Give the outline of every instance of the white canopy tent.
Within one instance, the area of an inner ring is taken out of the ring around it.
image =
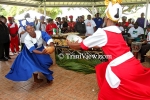
[[[58,17],[63,17],[67,16],[69,20],[69,16],[72,15],[73,17],[74,22],[78,16],[80,16],[84,15],[86,20],[87,15],[89,15],[90,14],[91,15],[89,12],[83,8],[75,8],[68,10],[68,8],[61,8],[63,12],[63,13],[58,15]],[[77,12],[79,13],[76,13]]]
[[[44,14],[46,17],[46,7],[92,7],[94,10],[94,7],[100,7],[105,6],[104,1],[105,0],[0,0],[0,4],[14,5],[23,6],[36,7],[40,7],[38,6],[44,7]],[[150,2],[150,0],[122,0],[122,5],[142,4],[146,4],[145,19],[145,27],[146,25],[147,16],[148,10],[148,5]]]
[[[24,19],[24,17],[28,12],[30,15],[30,17],[34,19],[36,17],[38,19],[40,19],[40,16],[45,16],[45,15],[32,10],[30,10],[28,11],[23,13],[19,15],[16,15],[15,18],[17,20]],[[46,16],[46,18],[51,18],[47,16]]]

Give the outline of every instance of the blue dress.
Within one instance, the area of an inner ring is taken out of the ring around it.
[[[52,42],[52,40],[50,36],[45,32],[38,31],[37,33],[36,31],[37,38],[35,39],[37,39],[36,43],[35,43],[32,41],[28,41],[29,40],[31,39],[32,40],[32,39],[29,35],[25,38],[27,41],[27,42],[25,42],[25,46],[24,47],[22,51],[16,58],[11,67],[9,72],[5,77],[8,79],[15,81],[26,81],[31,78],[33,73],[35,72],[39,72],[43,73],[44,76],[49,80],[53,80],[53,75],[52,77],[53,72],[49,70],[49,68],[52,64],[53,63],[51,58],[49,54],[38,54],[31,52],[36,49],[37,50],[42,51],[44,48],[44,46],[40,44],[44,42],[41,40],[43,40],[48,43]],[[29,37],[29,39],[26,39],[27,38]],[[33,45],[32,42],[35,44]],[[29,43],[29,42],[31,42],[31,44]],[[27,43],[28,43],[30,44],[26,44]]]

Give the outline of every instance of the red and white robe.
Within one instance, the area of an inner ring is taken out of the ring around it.
[[[100,90],[98,96],[98,100],[150,100],[150,70],[145,68],[141,65],[140,61],[136,59],[130,51],[130,49],[127,45],[122,36],[121,32],[117,26],[111,26],[104,28],[100,28],[92,35],[82,41],[81,44],[82,49],[87,50],[87,49],[92,47],[97,46],[101,47],[105,54],[106,55],[111,55],[112,59],[108,59],[108,61],[103,63],[99,64],[95,67],[97,79]]]

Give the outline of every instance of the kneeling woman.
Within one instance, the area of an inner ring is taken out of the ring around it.
[[[37,83],[44,81],[42,79],[38,79],[38,73],[36,72],[41,72],[47,78],[47,82],[51,82],[53,79],[53,75],[52,77],[53,72],[49,70],[49,68],[52,64],[53,63],[51,57],[50,59],[49,53],[52,53],[54,51],[54,47],[52,38],[45,32],[41,31],[35,31],[33,27],[33,23],[25,22],[28,23],[26,27],[25,26],[27,34],[28,33],[24,40],[25,46],[22,51],[17,57],[14,62],[9,73],[6,75],[6,79],[7,78],[14,81],[27,81],[30,77],[31,79],[33,73],[34,77],[34,82],[38,82]],[[43,41],[45,41],[49,47],[48,47],[45,49],[44,50]]]

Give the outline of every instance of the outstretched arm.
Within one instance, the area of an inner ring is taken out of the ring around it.
[[[41,52],[45,54],[46,52],[46,54],[50,54],[54,52],[55,50],[54,43],[53,42],[53,38],[52,40],[51,36],[48,35],[48,33],[41,31],[42,35],[42,38],[47,44],[46,48]]]
[[[80,43],[77,42],[73,43],[68,41],[67,43],[70,48],[76,50],[83,49],[84,50],[88,50],[90,48],[94,48],[92,47],[97,48],[99,48],[103,46],[107,43],[107,36],[104,30],[100,29],[98,29],[94,34],[86,38]]]
[[[74,50],[76,50],[85,49],[81,46],[84,44],[80,43],[77,42],[73,43],[72,43],[68,41],[67,42],[67,43],[69,47],[70,48]],[[91,48],[97,49],[101,47],[95,46]],[[87,47],[87,49],[88,49],[88,48]]]
[[[47,54],[43,52],[35,49],[36,50],[31,51],[37,54]]]

